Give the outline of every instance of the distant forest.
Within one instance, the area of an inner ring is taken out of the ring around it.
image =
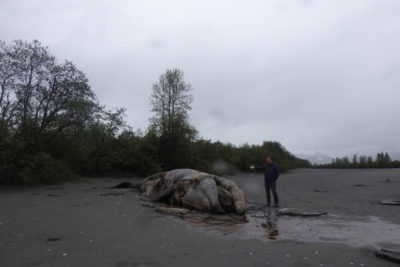
[[[248,171],[249,165],[263,163],[267,155],[272,156],[283,170],[310,166],[310,162],[298,158],[291,154],[279,142],[264,142],[260,145],[247,145],[237,146],[203,139],[189,122],[189,113],[192,100],[191,85],[184,81],[183,72],[177,69],[168,70],[153,84],[152,89],[150,108],[154,114],[145,132],[135,131],[125,122],[125,108],[109,109],[101,105],[89,85],[88,77],[70,61],[59,63],[46,47],[37,41],[27,42],[18,40],[11,43],[0,42],[0,183],[16,184],[51,183],[63,180],[68,180],[83,176],[142,176],[175,168],[191,168],[219,174]]]
[[[380,152],[382,153],[377,153],[376,157],[374,158],[370,156],[360,156],[354,155],[350,161],[349,157],[345,157],[332,159],[332,162],[329,164],[316,165],[313,167],[322,168],[400,168],[400,160],[392,160],[388,153]]]

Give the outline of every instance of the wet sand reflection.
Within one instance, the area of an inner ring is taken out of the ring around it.
[[[278,215],[279,209],[267,207],[260,205],[249,205],[246,216],[228,215],[212,215],[204,213],[192,212],[181,217],[191,225],[233,237],[244,239],[256,239],[269,242],[277,240],[294,240],[304,242],[316,242],[339,243],[357,247],[369,246],[378,247],[383,244],[389,245],[394,248],[400,247],[400,226],[380,219],[372,216],[362,217],[352,217],[330,214],[317,217],[295,217],[282,215]]]
[[[273,211],[267,210],[269,211],[264,212],[266,220],[266,223],[262,223],[261,226],[267,229],[268,233],[267,234],[267,238],[270,239],[275,240],[279,237],[278,222],[277,211]]]

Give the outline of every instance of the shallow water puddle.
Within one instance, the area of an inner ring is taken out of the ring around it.
[[[369,246],[378,247],[382,244],[389,244],[396,247],[400,247],[400,225],[384,221],[377,217],[371,216],[361,218],[353,217],[347,217],[336,215],[327,215],[319,217],[307,218],[284,216],[277,216],[277,209],[267,209],[260,211],[249,211],[246,215],[248,222],[244,221],[238,217],[207,215],[193,213],[183,216],[183,219],[192,225],[202,227],[209,231],[215,231],[227,235],[244,239],[258,239],[263,241],[278,240],[291,240],[303,242],[321,242],[340,243],[356,247]]]

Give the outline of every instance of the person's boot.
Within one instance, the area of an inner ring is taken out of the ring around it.
[[[273,205],[276,207],[279,207],[279,202],[277,202]]]
[[[271,203],[269,202],[267,202],[266,206],[269,207],[271,206]]]

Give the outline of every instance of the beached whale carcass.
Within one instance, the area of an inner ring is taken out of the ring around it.
[[[176,169],[170,171],[157,173],[145,179],[141,186],[141,190],[145,196],[149,197],[152,201],[160,201],[182,206],[197,210],[218,213],[231,213],[244,214],[247,208],[244,194],[240,187],[234,182],[229,179],[199,171],[190,169]]]

